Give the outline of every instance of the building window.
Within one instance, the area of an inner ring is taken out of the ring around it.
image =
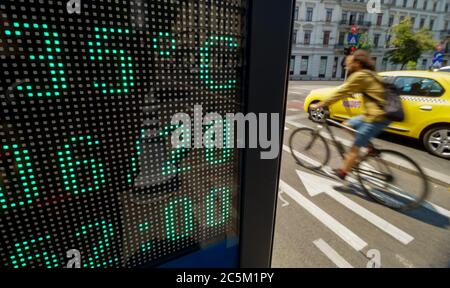
[[[418,2],[419,1],[415,0],[413,2],[413,8],[417,8],[417,4]]]
[[[450,9],[450,5],[448,2],[445,6],[445,10],[446,12],[450,12],[449,7]]]
[[[295,7],[294,18],[296,20],[298,20],[299,12],[299,7],[297,6]]]
[[[381,26],[382,24],[383,14],[378,14],[377,19],[377,23],[376,24],[377,26]]]
[[[365,15],[364,13],[360,13],[358,16],[358,23],[359,25],[363,25]]]
[[[326,22],[330,22],[332,21],[332,17],[333,9],[326,9]]]
[[[293,75],[294,74],[295,66],[295,56],[291,56],[290,61],[290,75]]]
[[[423,3],[423,10],[426,10],[427,6],[427,1],[425,0]]]
[[[419,27],[422,28],[424,27],[425,23],[425,18],[421,18]]]
[[[310,45],[311,35],[311,31],[309,30],[305,30],[304,33],[304,45]]]
[[[403,0],[403,7],[405,7],[406,9],[407,5],[407,0]]]
[[[356,12],[352,12],[350,13],[349,24],[352,25],[356,24]]]
[[[391,27],[393,25],[394,21],[394,16],[390,16],[389,19],[389,26]]]
[[[308,71],[308,68],[309,56],[302,56],[301,59],[300,71],[300,75],[306,75]]]
[[[433,11],[436,12],[437,8],[437,6],[438,2],[434,2],[433,7]]]
[[[385,59],[382,60],[382,65],[381,69],[382,71],[386,71],[387,69],[387,60]]]
[[[326,71],[327,65],[327,56],[321,56],[320,60],[319,73],[319,78],[325,78]]]
[[[339,61],[339,58],[337,57],[334,58],[332,73],[332,78],[336,78],[337,74],[337,70]]]
[[[338,46],[339,45],[344,45],[345,38],[346,34],[346,32],[339,32]]]
[[[295,29],[293,30],[292,41],[294,44],[297,43],[297,35],[298,31]]]
[[[422,62],[422,70],[426,70],[427,68],[427,59],[423,59]]]
[[[306,15],[306,21],[311,22],[313,17],[313,8],[307,8]]]
[[[377,48],[379,44],[380,34],[374,34],[374,47]]]
[[[412,25],[414,29],[415,23],[415,17],[411,17],[410,20],[412,24]]]
[[[342,17],[341,21],[343,22],[347,22],[348,13],[346,12],[342,12]]]
[[[429,29],[432,30],[433,30],[434,26],[434,19],[430,19]]]
[[[323,45],[325,46],[329,45],[330,33],[330,31],[324,31],[323,34]]]
[[[447,29],[449,29],[449,21],[445,21],[444,26],[444,30]]]
[[[392,36],[388,34],[388,36],[387,34],[385,41],[386,39],[385,43],[385,47],[389,47],[390,45],[391,37]]]
[[[405,18],[405,16],[401,16],[400,15],[399,22],[402,22]]]

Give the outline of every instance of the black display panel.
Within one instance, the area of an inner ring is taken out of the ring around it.
[[[171,133],[180,126],[170,124],[174,113],[183,112],[194,118],[194,105],[201,105],[203,114],[215,111],[221,115],[242,111],[241,97],[245,6],[243,0],[82,0],[79,14],[68,8],[67,1],[52,0],[1,0],[0,8],[0,268],[66,267],[80,253],[81,267],[133,267],[145,265],[157,265],[221,240],[238,237],[238,205],[240,184],[239,153],[234,149],[171,147]],[[208,127],[202,126],[201,133]]]

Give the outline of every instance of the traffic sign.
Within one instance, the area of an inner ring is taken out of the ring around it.
[[[347,41],[349,45],[354,45],[355,47],[358,43],[359,39],[359,34],[349,34],[347,38]]]
[[[435,52],[432,59],[432,65],[433,67],[440,66],[443,62],[444,55],[443,52],[439,51],[435,51]]]

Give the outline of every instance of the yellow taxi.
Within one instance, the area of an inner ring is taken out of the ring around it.
[[[405,120],[401,122],[393,122],[385,131],[419,139],[430,153],[445,158],[450,159],[450,74],[445,72],[417,71],[391,71],[379,73],[380,77],[391,77],[400,93],[405,113]],[[328,108],[330,117],[336,120],[344,120],[363,113],[362,95],[354,94],[353,96],[342,100],[335,103]],[[311,104],[320,101],[332,93],[338,87],[331,87],[312,90],[304,102],[304,110],[308,113],[311,120],[317,122],[322,121],[326,114],[323,109],[313,110],[309,108]]]

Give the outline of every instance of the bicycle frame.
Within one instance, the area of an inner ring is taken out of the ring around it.
[[[342,159],[345,159],[345,150],[342,143],[336,139],[333,132],[327,122],[329,122],[354,133],[359,133],[358,131],[348,126],[342,124],[338,122],[331,119],[326,119],[323,126],[324,126],[327,131],[330,135],[333,143],[336,146],[339,153]],[[384,174],[386,173],[380,173],[376,172],[371,169],[369,170],[362,168],[353,168],[356,169],[360,172],[367,173],[371,173],[373,178],[375,174],[376,175],[383,177],[377,178],[383,181],[388,181],[391,179]],[[319,129],[316,131],[319,132],[322,125],[319,125]],[[368,155],[364,155],[364,156],[360,158],[363,159]],[[373,145],[370,141],[369,144],[373,146]]]
[[[323,126],[327,131],[330,136],[333,143],[336,146],[341,157],[343,160],[345,157],[345,150],[342,143],[338,141],[334,135],[333,131],[332,131],[327,122],[329,122],[354,133],[359,133],[359,132],[352,128],[344,125],[338,122],[331,119],[326,119],[323,123],[323,125],[321,124],[318,125],[319,129],[317,131],[318,133]]]

